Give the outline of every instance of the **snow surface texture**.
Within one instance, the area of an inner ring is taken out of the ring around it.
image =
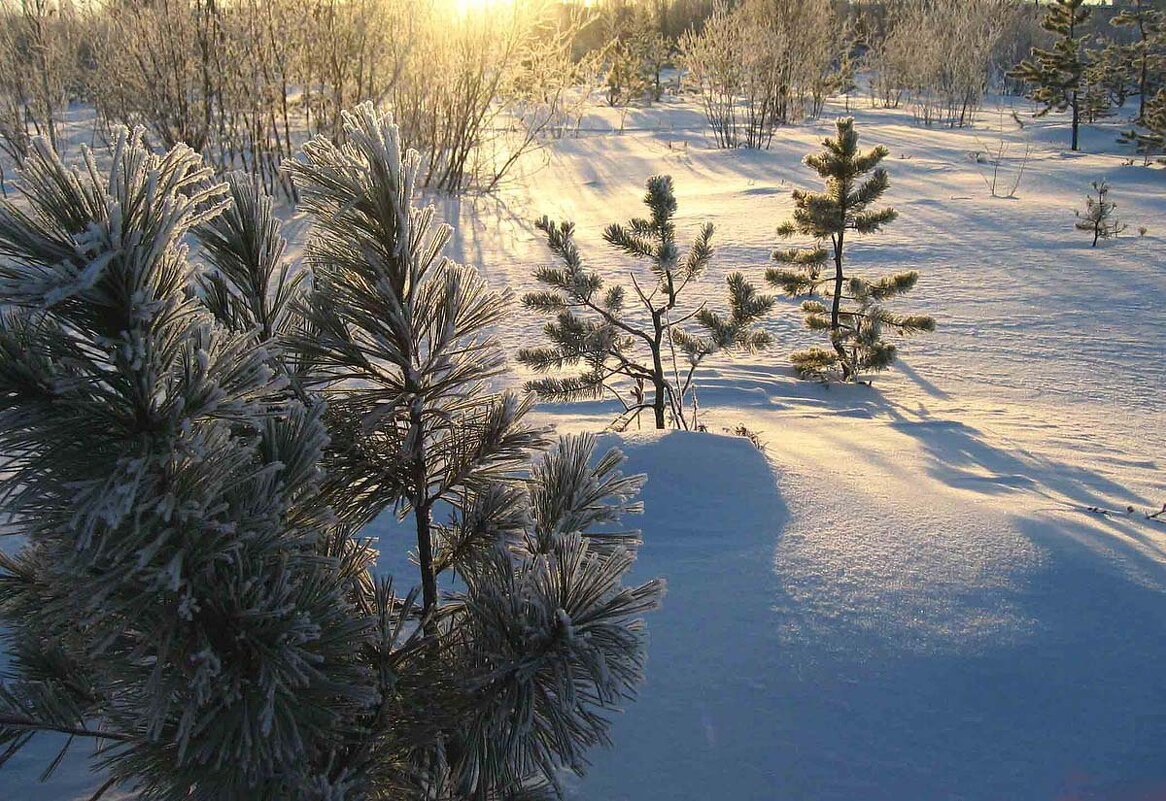
[[[622,438],[631,470],[649,472],[639,577],[665,575],[670,593],[649,623],[651,642],[646,686],[614,727],[614,748],[595,753],[592,773],[569,786],[577,801],[1088,799],[1120,801],[1166,797],[1166,532],[1140,514],[1166,501],[1164,381],[1166,369],[1166,171],[1124,165],[1112,125],[1085,128],[1082,154],[1070,154],[1064,117],[1028,122],[1023,130],[992,107],[974,130],[923,129],[904,111],[856,109],[862,146],[888,145],[891,188],[885,197],[902,215],[883,235],[857,239],[850,254],[855,272],[874,274],[907,267],[921,271],[920,285],[894,308],[935,314],[940,330],[905,344],[899,364],[867,388],[798,382],[788,368],[787,353],[812,342],[792,301],[782,301],[768,324],[779,342],[772,353],[718,363],[698,380],[703,420],[714,433],[742,424],[760,434],[764,454],[741,438],[709,434],[631,432]],[[490,281],[522,291],[533,288],[532,267],[549,260],[531,221],[543,213],[576,220],[583,255],[594,268],[626,264],[600,241],[603,226],[640,213],[644,179],[669,172],[676,182],[682,236],[707,219],[717,225],[718,256],[704,286],[711,303],[723,303],[723,275],[740,269],[759,281],[794,186],[814,186],[815,176],[798,162],[832,129],[831,119],[781,130],[768,153],[709,148],[695,107],[673,102],[630,113],[625,135],[610,132],[614,112],[597,112],[581,136],[552,143],[495,196],[438,201],[445,218],[458,226],[457,257],[481,265]],[[51,750],[46,746],[0,772],[0,799],[83,799],[84,778],[73,765],[51,786],[33,785]],[[1073,224],[1091,180],[1105,176],[1127,232],[1093,249]],[[1033,154],[1014,199],[991,198],[972,153],[995,148],[1003,135],[1015,156],[1031,143]],[[541,406],[540,416],[566,430],[601,430],[615,414],[610,403]],[[402,565],[410,540],[387,518],[377,523],[387,566]],[[535,342],[543,320],[516,310],[513,326],[499,333],[510,348]],[[1100,516],[1086,507],[1126,508],[1137,515]]]

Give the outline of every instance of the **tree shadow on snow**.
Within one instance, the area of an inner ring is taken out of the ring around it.
[[[1033,453],[1018,446],[1008,447],[1007,440],[997,435],[989,436],[974,426],[952,419],[936,418],[908,411],[883,397],[884,410],[892,417],[891,428],[917,440],[927,457],[927,469],[929,474],[951,487],[991,495],[1018,489],[1042,496],[1056,504],[1081,510],[1091,507],[1124,509],[1127,504],[1143,510],[1154,504],[1099,472],[1084,466]],[[994,444],[1003,440],[1003,445]]]

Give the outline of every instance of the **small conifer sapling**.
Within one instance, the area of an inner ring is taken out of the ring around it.
[[[835,137],[823,140],[824,151],[807,156],[804,162],[825,180],[824,192],[793,190],[794,216],[777,228],[783,238],[799,234],[816,239],[815,246],[776,251],[773,258],[787,267],[769,269],[765,278],[789,296],[812,295],[826,287],[825,300],[809,299],[802,303],[807,328],[827,333],[832,349],[816,347],[794,353],[791,358],[799,375],[823,377],[837,368],[845,381],[857,381],[862,371],[885,369],[895,358],[895,346],[882,340],[886,327],[903,335],[934,330],[935,322],[929,315],[897,315],[884,308],[882,302],[910,291],[919,279],[917,271],[908,271],[873,280],[847,274],[845,267],[845,246],[848,234],[873,234],[898,216],[893,208],[870,209],[890,186],[886,170],[877,166],[888,153],[884,146],[860,153],[853,119],[838,119]]]
[[[600,274],[586,268],[574,239],[574,223],[555,223],[544,217],[536,223],[561,265],[540,268],[535,275],[547,289],[523,296],[525,307],[555,317],[543,327],[550,346],[520,349],[517,361],[541,373],[584,368],[579,374],[566,377],[551,375],[529,382],[526,386],[548,400],[562,402],[613,396],[625,407],[614,427],[623,427],[650,408],[656,428],[694,428],[696,408],[693,381],[696,369],[711,355],[730,350],[761,350],[770,344],[770,335],[755,325],[772,307],[774,299],[757,291],[740,273],[727,277],[729,314],[716,313],[702,305],[682,305],[686,291],[694,286],[713,257],[712,224],[705,224],[683,256],[677,243],[673,218],[677,207],[670,176],[649,178],[645,200],[651,216],[608,226],[603,236],[610,245],[648,266],[648,276],[630,271],[628,285],[608,284]],[[694,331],[685,327],[691,320]]]
[[[1076,212],[1079,219],[1076,223],[1076,229],[1093,233],[1092,247],[1096,247],[1099,240],[1116,237],[1126,226],[1118,220],[1115,214],[1116,204],[1108,199],[1109,187],[1107,181],[1103,180],[1090,182],[1095,195],[1086,195],[1086,210]]]

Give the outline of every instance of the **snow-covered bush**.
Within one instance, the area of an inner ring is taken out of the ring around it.
[[[574,239],[574,224],[542,218],[536,225],[546,235],[548,247],[561,264],[540,268],[535,275],[547,289],[524,295],[524,306],[555,318],[544,327],[550,346],[520,349],[517,359],[540,374],[582,367],[584,372],[567,377],[550,376],[531,381],[526,386],[551,401],[576,401],[612,395],[625,409],[612,426],[620,430],[651,408],[655,427],[696,428],[698,412],[694,379],[697,368],[710,356],[733,349],[758,350],[770,345],[770,336],[754,324],[772,308],[773,298],[761,295],[737,272],[728,276],[729,315],[717,314],[702,304],[685,306],[686,290],[694,287],[713,257],[712,224],[705,224],[683,257],[676,242],[674,218],[677,205],[670,176],[657,176],[648,180],[645,201],[651,216],[608,226],[603,238],[616,249],[648,264],[648,275],[629,274],[631,286],[607,283],[603,276],[586,268]],[[695,319],[700,333],[690,332],[684,325]]]
[[[579,34],[588,24],[589,18],[581,13],[574,13],[559,22],[548,21],[538,36],[531,41],[513,75],[499,98],[516,133],[514,137],[503,137],[496,149],[505,154],[490,164],[493,174],[481,183],[488,191],[504,179],[515,161],[543,138],[559,139],[578,132],[583,117],[592,102],[592,94],[601,83],[604,65],[602,49],[576,55],[575,51]]]
[[[1016,6],[1011,0],[914,0],[891,4],[888,8],[887,32],[877,40],[868,60],[872,71],[870,86],[873,99],[893,108],[907,101],[917,120],[925,124],[939,123],[959,128],[970,123],[979,107],[997,65],[997,49],[1005,34],[1018,18]]]
[[[89,4],[78,14],[93,46],[85,83],[105,131],[117,124],[145,125],[157,145],[168,147],[181,141],[200,151],[220,171],[240,169],[258,178],[266,191],[294,198],[295,188],[280,167],[310,134],[341,135],[343,110],[364,102],[392,108],[409,144],[423,154],[422,183],[446,192],[495,187],[521,154],[561,123],[560,113],[572,87],[584,84],[587,71],[571,50],[584,14],[561,14],[549,4],[451,13],[447,0],[244,0],[230,3],[183,0],[159,0],[146,4]]]
[[[635,690],[644,655],[639,616],[658,603],[660,583],[623,586],[638,535],[611,529],[635,504],[642,477],[620,475],[617,451],[595,458],[594,440],[574,437],[535,457],[545,434],[521,422],[530,400],[489,392],[483,384],[503,358],[486,333],[506,299],[487,289],[477,272],[440,255],[449,232],[412,201],[419,157],[401,154],[398,129],[367,105],[345,118],[344,145],[316,138],[294,172],[315,229],[308,251],[313,287],[292,278],[269,199],[246,177],[221,184],[185,146],[154,156],[139,133],[120,132],[109,171],[68,169],[44,142],[36,144],[23,173],[26,204],[0,204],[0,451],[4,452],[3,512],[24,541],[15,556],[0,556],[0,629],[13,664],[0,689],[0,742],[9,756],[43,731],[99,740],[108,780],[146,799],[258,800],[498,798],[549,787],[561,769],[583,771],[585,750],[607,736],[606,710]],[[416,523],[422,603],[371,572],[377,553],[360,530],[389,507],[407,512]],[[448,570],[463,579],[464,591],[438,595],[435,577]],[[182,241],[189,231],[202,244],[206,267],[193,260]]]
[[[472,185],[488,166],[479,160],[489,148],[495,127],[501,120],[501,108],[495,98],[506,89],[519,53],[532,30],[524,19],[502,7],[501,13],[451,19],[447,7],[428,3],[419,8],[410,22],[413,32],[405,52],[405,63],[388,97],[404,139],[424,155],[418,179],[422,185],[456,193]]]
[[[690,32],[681,40],[681,53],[689,84],[700,94],[707,119],[719,147],[768,148],[777,126],[819,115],[827,95],[838,86],[836,74],[843,46],[844,25],[828,0],[746,0],[735,7],[719,6],[700,33]]]
[[[889,188],[888,174],[878,165],[888,153],[882,145],[864,153],[858,150],[858,136],[851,118],[842,118],[836,122],[837,136],[823,140],[824,151],[806,156],[805,163],[826,181],[825,192],[792,191],[795,208],[792,219],[778,226],[779,236],[790,237],[799,234],[816,239],[814,247],[777,250],[772,257],[784,266],[767,270],[766,279],[789,295],[816,294],[822,286],[828,287],[824,300],[810,299],[801,304],[808,329],[826,332],[832,349],[814,347],[791,355],[796,371],[803,377],[824,376],[838,369],[844,381],[857,381],[864,371],[886,369],[895,359],[896,347],[882,339],[885,327],[904,334],[935,330],[934,318],[923,315],[897,315],[885,309],[881,302],[910,291],[917,282],[918,272],[908,271],[872,280],[844,272],[846,234],[874,234],[898,216],[894,208],[869,209]],[[822,275],[832,260],[833,273]],[[830,251],[821,243],[829,239]]]
[[[219,170],[243,170],[257,178],[266,190],[294,197],[294,188],[278,167],[296,151],[304,131],[338,135],[342,110],[363,101],[383,102],[401,70],[413,12],[425,0],[353,0],[341,3],[318,0],[240,0],[230,3],[182,0],[157,0],[144,4],[108,3],[89,6],[84,17],[93,40],[93,65],[87,87],[106,130],[117,124],[144,125],[157,145],[170,147],[180,142],[195,148]]]
[[[45,136],[55,148],[64,145],[59,136],[59,118],[72,92],[76,90],[80,28],[78,15],[72,5],[48,0],[25,0],[16,4],[7,4],[0,11],[0,150],[16,164],[20,164],[28,153],[33,136]]]
[[[737,114],[737,96],[744,82],[744,73],[739,54],[743,47],[743,30],[740,16],[731,12],[729,6],[719,3],[701,31],[687,30],[679,41],[680,59],[685,71],[685,82],[697,92],[706,118],[717,146],[721,148],[732,148],[738,146],[740,139]]]
[[[992,198],[1015,198],[1032,156],[1033,147],[1028,141],[1022,141],[1022,147],[1009,140],[1005,133],[1006,120],[1005,109],[1002,104],[998,109],[997,135],[994,142],[986,142],[977,135],[976,142],[981,148],[970,154],[982,179]],[[1010,117],[1016,125],[1018,131],[1024,131],[1024,124],[1013,110]]]

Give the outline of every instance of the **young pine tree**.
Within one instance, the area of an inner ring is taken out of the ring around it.
[[[1086,195],[1086,210],[1076,212],[1079,219],[1076,223],[1076,229],[1093,233],[1092,247],[1096,247],[1098,240],[1116,237],[1126,226],[1115,217],[1116,204],[1108,200],[1109,185],[1103,180],[1090,182],[1096,196]]]
[[[600,274],[587,270],[573,238],[575,224],[567,222],[557,224],[544,217],[536,223],[561,266],[540,268],[535,275],[548,289],[524,295],[523,304],[530,309],[556,317],[543,328],[551,346],[521,349],[517,360],[538,372],[551,372],[583,366],[582,374],[568,377],[549,376],[529,382],[527,388],[554,402],[595,399],[609,393],[623,404],[624,412],[614,425],[624,427],[646,409],[652,409],[655,427],[691,428],[697,426],[693,381],[697,368],[711,355],[732,349],[759,350],[770,345],[770,335],[754,326],[772,307],[774,298],[759,294],[739,273],[728,276],[729,310],[727,317],[700,306],[681,307],[685,293],[701,277],[713,256],[711,224],[705,224],[684,256],[677,245],[674,218],[677,205],[670,176],[657,176],[648,180],[645,201],[651,217],[633,219],[626,225],[611,224],[604,232],[606,242],[628,255],[649,264],[650,283],[629,272],[634,309],[629,309],[627,286],[616,284],[608,286]],[[699,330],[693,333],[684,326],[694,320]]]
[[[295,341],[307,387],[327,400],[330,444],[325,456],[329,500],[351,525],[361,525],[393,506],[412,519],[422,594],[419,617],[434,659],[455,682],[463,713],[448,725],[435,727],[431,748],[419,749],[415,768],[439,798],[493,798],[554,784],[559,769],[584,770],[584,750],[604,740],[608,724],[601,711],[629,693],[640,676],[644,649],[636,617],[658,603],[660,583],[623,587],[636,539],[634,532],[612,537],[593,530],[638,507],[620,499],[633,497],[643,479],[619,475],[620,455],[611,452],[592,467],[593,440],[565,439],[523,479],[533,449],[544,445],[544,432],[523,422],[533,398],[490,389],[505,360],[491,331],[506,315],[510,295],[491,290],[477,271],[442,256],[451,229],[434,223],[432,208],[413,205],[419,156],[411,151],[402,158],[398,129],[367,104],[344,116],[345,145],[315,138],[291,171],[315,227],[304,258],[316,282],[303,307],[305,333]],[[437,592],[442,573],[460,578],[466,590],[444,599]]]
[[[1133,144],[1136,151],[1143,156],[1143,165],[1148,165],[1154,156],[1166,153],[1166,88],[1160,90],[1146,103],[1140,126],[1123,132],[1119,139],[1121,143]]]
[[[1049,5],[1041,26],[1057,37],[1051,49],[1034,48],[1030,57],[1016,66],[1009,74],[1032,85],[1030,97],[1044,106],[1036,115],[1042,116],[1054,110],[1059,111],[1071,110],[1071,150],[1076,151],[1079,145],[1079,124],[1082,110],[1081,95],[1083,77],[1088,64],[1088,59],[1082,48],[1083,25],[1091,13],[1084,0],[1054,0]]]
[[[1111,47],[1108,51],[1101,50],[1083,73],[1079,94],[1080,116],[1084,122],[1094,123],[1110,115],[1114,106],[1124,102],[1124,95],[1129,87],[1121,65],[1112,61],[1114,51]]]
[[[370,108],[344,117],[345,146],[319,136],[304,147],[305,159],[290,166],[304,209],[313,215],[314,231],[304,258],[316,282],[302,310],[308,326],[295,345],[307,368],[311,389],[323,394],[337,427],[329,473],[348,495],[356,484],[363,490],[351,500],[372,516],[403,499],[415,522],[424,612],[432,611],[437,601],[433,508],[453,492],[514,470],[541,441],[541,433],[521,422],[530,406],[529,399],[489,391],[488,383],[504,366],[504,355],[489,331],[503,319],[510,295],[490,290],[476,269],[452,263],[441,254],[452,232],[434,221],[432,207],[414,208],[413,193],[419,158],[414,152],[402,159],[396,127],[384,125]]]
[[[632,511],[642,477],[621,475],[616,451],[597,458],[593,439],[567,439],[530,464],[542,434],[520,422],[528,402],[483,387],[499,358],[483,327],[498,300],[473,272],[439,256],[447,232],[411,203],[417,156],[401,157],[396,127],[366,106],[346,119],[345,146],[315,140],[296,174],[317,227],[308,254],[316,283],[306,299],[287,269],[269,200],[244,179],[218,185],[189,149],[153,156],[137,134],[120,138],[107,176],[90,160],[83,172],[70,171],[41,143],[27,164],[27,210],[0,203],[0,447],[7,456],[2,510],[25,541],[17,555],[0,557],[0,627],[13,662],[0,688],[0,765],[42,731],[103,742],[108,781],[150,801],[285,801],[502,798],[548,789],[563,768],[583,771],[586,750],[607,737],[606,709],[626,699],[641,675],[644,651],[639,616],[658,602],[660,583],[623,586],[638,536],[617,526]],[[419,549],[429,545],[420,606],[371,572],[377,554],[359,530],[390,505],[413,513]],[[437,596],[433,579],[445,570],[460,576],[464,591]],[[182,242],[192,229],[204,246],[201,274]]]
[[[620,110],[621,122],[619,133],[623,132],[626,115],[631,106],[642,101],[649,91],[649,80],[645,72],[638,51],[622,43],[616,43],[612,49],[605,79],[607,101],[610,106]]]
[[[793,191],[794,217],[777,228],[782,238],[799,234],[830,242],[830,251],[820,243],[813,247],[776,251],[773,258],[789,267],[769,269],[766,280],[791,296],[817,293],[822,286],[828,287],[828,304],[813,298],[802,303],[807,328],[828,333],[831,350],[816,347],[791,355],[796,371],[804,377],[825,375],[837,368],[845,381],[856,381],[864,370],[883,370],[893,361],[896,347],[883,341],[884,327],[905,334],[934,330],[935,321],[927,315],[896,315],[883,308],[881,302],[910,291],[917,283],[918,272],[909,271],[873,281],[850,275],[845,271],[845,246],[848,233],[873,234],[898,216],[893,208],[871,209],[890,185],[886,171],[878,165],[888,153],[882,145],[864,153],[858,150],[858,138],[852,118],[838,119],[836,137],[823,140],[824,151],[807,156],[804,162],[826,180],[825,192]],[[834,270],[823,278],[823,272],[831,262]]]
[[[1154,65],[1162,60],[1162,56],[1153,52],[1166,34],[1166,15],[1154,6],[1152,0],[1131,0],[1130,4],[1122,9],[1111,20],[1111,24],[1117,27],[1132,28],[1137,36],[1137,40],[1128,45],[1120,46],[1126,53],[1134,74],[1139,102],[1136,120],[1143,122],[1152,91]]]

